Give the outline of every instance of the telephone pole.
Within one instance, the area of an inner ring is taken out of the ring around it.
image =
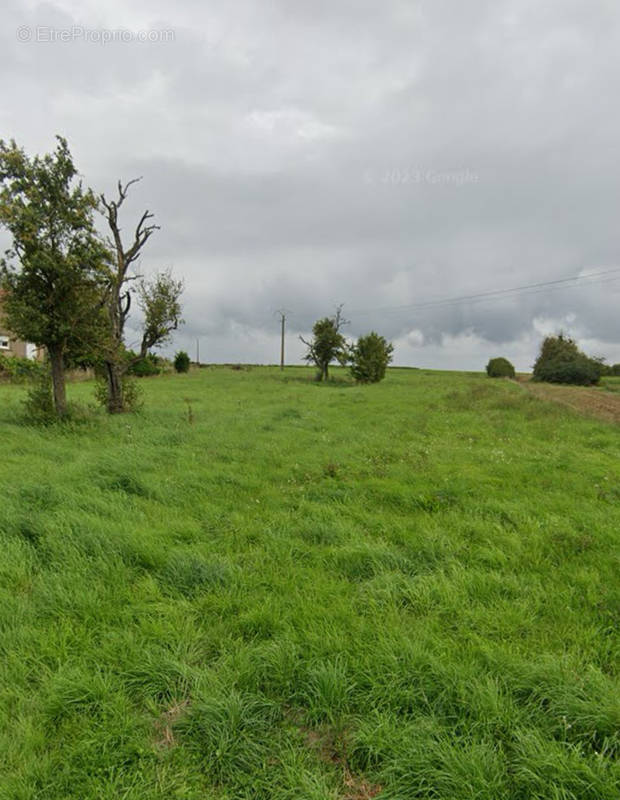
[[[281,336],[280,359],[280,369],[284,371],[285,351],[285,325],[288,312],[284,309],[281,309],[275,312],[280,317],[281,325]]]

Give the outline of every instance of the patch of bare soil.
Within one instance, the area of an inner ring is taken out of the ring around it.
[[[540,399],[558,403],[568,407],[577,412],[588,416],[592,416],[607,422],[620,423],[620,394],[608,392],[599,388],[539,383],[519,378],[519,383],[534,396]]]
[[[382,786],[378,784],[373,784],[352,773],[347,762],[346,745],[342,738],[334,736],[332,732],[327,729],[320,731],[302,728],[306,745],[317,753],[320,759],[326,762],[338,765],[342,769],[343,800],[372,800],[378,796],[382,790]]]
[[[189,700],[186,699],[172,705],[171,707],[161,714],[155,725],[156,741],[157,748],[168,749],[174,747],[176,743],[173,730],[174,724],[185,712],[189,705]]]

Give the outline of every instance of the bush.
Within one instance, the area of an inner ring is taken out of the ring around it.
[[[503,377],[510,378],[515,378],[515,369],[511,362],[507,359],[502,357],[497,357],[489,360],[489,361],[486,367],[487,376],[494,378],[499,378]]]
[[[136,361],[128,368],[128,374],[141,378],[142,377],[148,377],[161,374],[161,366],[160,359],[157,355],[150,353],[144,358]],[[128,350],[127,358],[135,358],[136,354]]]
[[[574,340],[560,333],[558,336],[545,338],[541,346],[540,352],[533,369],[533,380],[564,384],[587,385],[597,384],[606,367],[600,359],[590,358],[579,350]]]
[[[190,366],[190,359],[188,354],[184,351],[180,351],[176,353],[174,360],[174,368],[177,373],[188,373]]]
[[[620,377],[620,363],[619,363],[612,365],[610,368],[609,374],[613,376],[617,376]]]
[[[350,371],[355,380],[361,383],[373,383],[381,381],[385,376],[386,368],[392,359],[393,345],[387,342],[385,338],[373,331],[367,335],[359,338],[356,344],[352,345],[350,349],[351,366]]]
[[[39,372],[23,404],[27,420],[35,424],[47,425],[57,420],[57,416],[54,404],[53,398],[51,374],[48,369],[40,368]]]
[[[594,358],[594,361],[597,361],[600,365],[601,372],[601,376],[611,376],[613,375],[611,366],[604,363],[604,359],[600,358]]]
[[[12,356],[8,357],[0,354],[0,379],[4,379],[16,383],[25,382],[38,379],[45,371],[42,363],[31,359]]]
[[[122,375],[122,387],[124,406],[127,411],[137,412],[141,410],[143,405],[142,394],[135,375],[127,374]],[[108,385],[104,375],[100,370],[96,370],[95,397],[97,404],[105,408],[108,402]]]

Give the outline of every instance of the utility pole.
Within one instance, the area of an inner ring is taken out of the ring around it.
[[[280,317],[281,325],[281,337],[280,360],[280,369],[284,371],[285,351],[285,325],[287,316],[287,312],[285,309],[281,309],[275,312]]]
[[[199,339],[196,339],[196,362],[199,367],[200,365],[200,343]]]

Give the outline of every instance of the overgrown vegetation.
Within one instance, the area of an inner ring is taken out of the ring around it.
[[[118,215],[134,180],[118,185],[116,199],[109,200],[82,186],[65,138],[58,137],[54,153],[30,158],[15,142],[0,141],[0,224],[11,236],[11,245],[0,264],[0,295],[8,327],[21,338],[44,347],[49,360],[55,412],[60,419],[67,414],[65,369],[72,366],[93,366],[108,388],[105,397],[99,390],[95,393],[112,415],[135,408],[134,395],[125,399],[124,392],[129,386],[127,376],[133,364],[144,364],[151,349],[169,342],[172,333],[182,323],[180,299],[184,285],[167,270],[148,278],[131,272],[150,236],[160,227],[150,222],[153,216],[148,210],[141,215],[129,244],[125,242]],[[143,317],[139,354],[129,359],[123,335],[135,295]],[[110,239],[104,241],[94,227],[94,211],[103,212],[110,231]]]
[[[48,425],[58,418],[54,402],[51,376],[48,365],[43,366],[30,378],[30,385],[23,405],[26,421],[30,424]],[[67,408],[65,415],[69,412]]]
[[[190,366],[190,359],[188,354],[184,351],[180,351],[175,354],[174,363],[174,368],[177,373],[185,373],[189,372]]]
[[[340,330],[349,322],[342,316],[342,305],[336,309],[336,313],[331,317],[322,318],[316,321],[313,327],[313,336],[311,340],[307,340],[300,336],[300,340],[307,346],[307,352],[304,357],[306,361],[315,365],[318,369],[317,376],[318,381],[326,381],[329,377],[329,367],[332,362],[336,361],[343,366],[348,361],[348,350],[346,339]]]
[[[126,358],[126,374],[138,377],[150,377],[161,374],[162,370],[162,359],[154,353],[148,353],[143,357],[131,351],[127,351]]]
[[[141,383],[148,402],[139,417],[96,417],[87,427],[34,428],[16,422],[24,387],[0,385],[2,500],[0,507],[0,673],[0,797],[7,800],[196,799],[387,798],[440,800],[617,800],[620,780],[620,697],[618,687],[618,537],[620,529],[620,429],[537,400],[513,382],[400,368],[371,390],[346,380],[313,392],[307,368],[236,370],[212,367],[191,372],[180,385],[174,376]],[[70,400],[85,401],[93,390],[87,383],[68,386]]]
[[[498,378],[509,378],[513,379],[515,376],[515,371],[514,367],[510,361],[503,357],[497,357],[489,360],[489,361],[486,367],[486,372],[489,377]]]
[[[43,366],[40,362],[27,358],[23,358],[12,356],[5,356],[0,353],[0,380],[9,380],[13,382],[25,382],[36,379],[41,373]]]
[[[385,377],[386,370],[392,359],[393,345],[387,342],[385,338],[374,332],[361,337],[349,349],[349,358],[351,362],[350,371],[354,379],[360,383],[377,383]]]
[[[318,371],[316,376],[318,381],[327,381],[329,377],[329,366],[335,361],[341,366],[350,365],[350,373],[358,383],[375,383],[383,380],[388,364],[392,361],[393,345],[374,331],[361,337],[355,343],[348,343],[342,333],[342,328],[350,323],[342,315],[342,305],[340,305],[333,316],[322,318],[316,321],[313,327],[313,337],[309,341],[300,336],[300,340],[306,345],[307,349],[304,359],[317,367]]]
[[[533,380],[545,382],[584,385],[592,385],[598,383],[605,370],[602,359],[590,358],[578,349],[576,342],[571,338],[561,333],[557,336],[546,337],[541,346],[540,352],[533,369]]]

